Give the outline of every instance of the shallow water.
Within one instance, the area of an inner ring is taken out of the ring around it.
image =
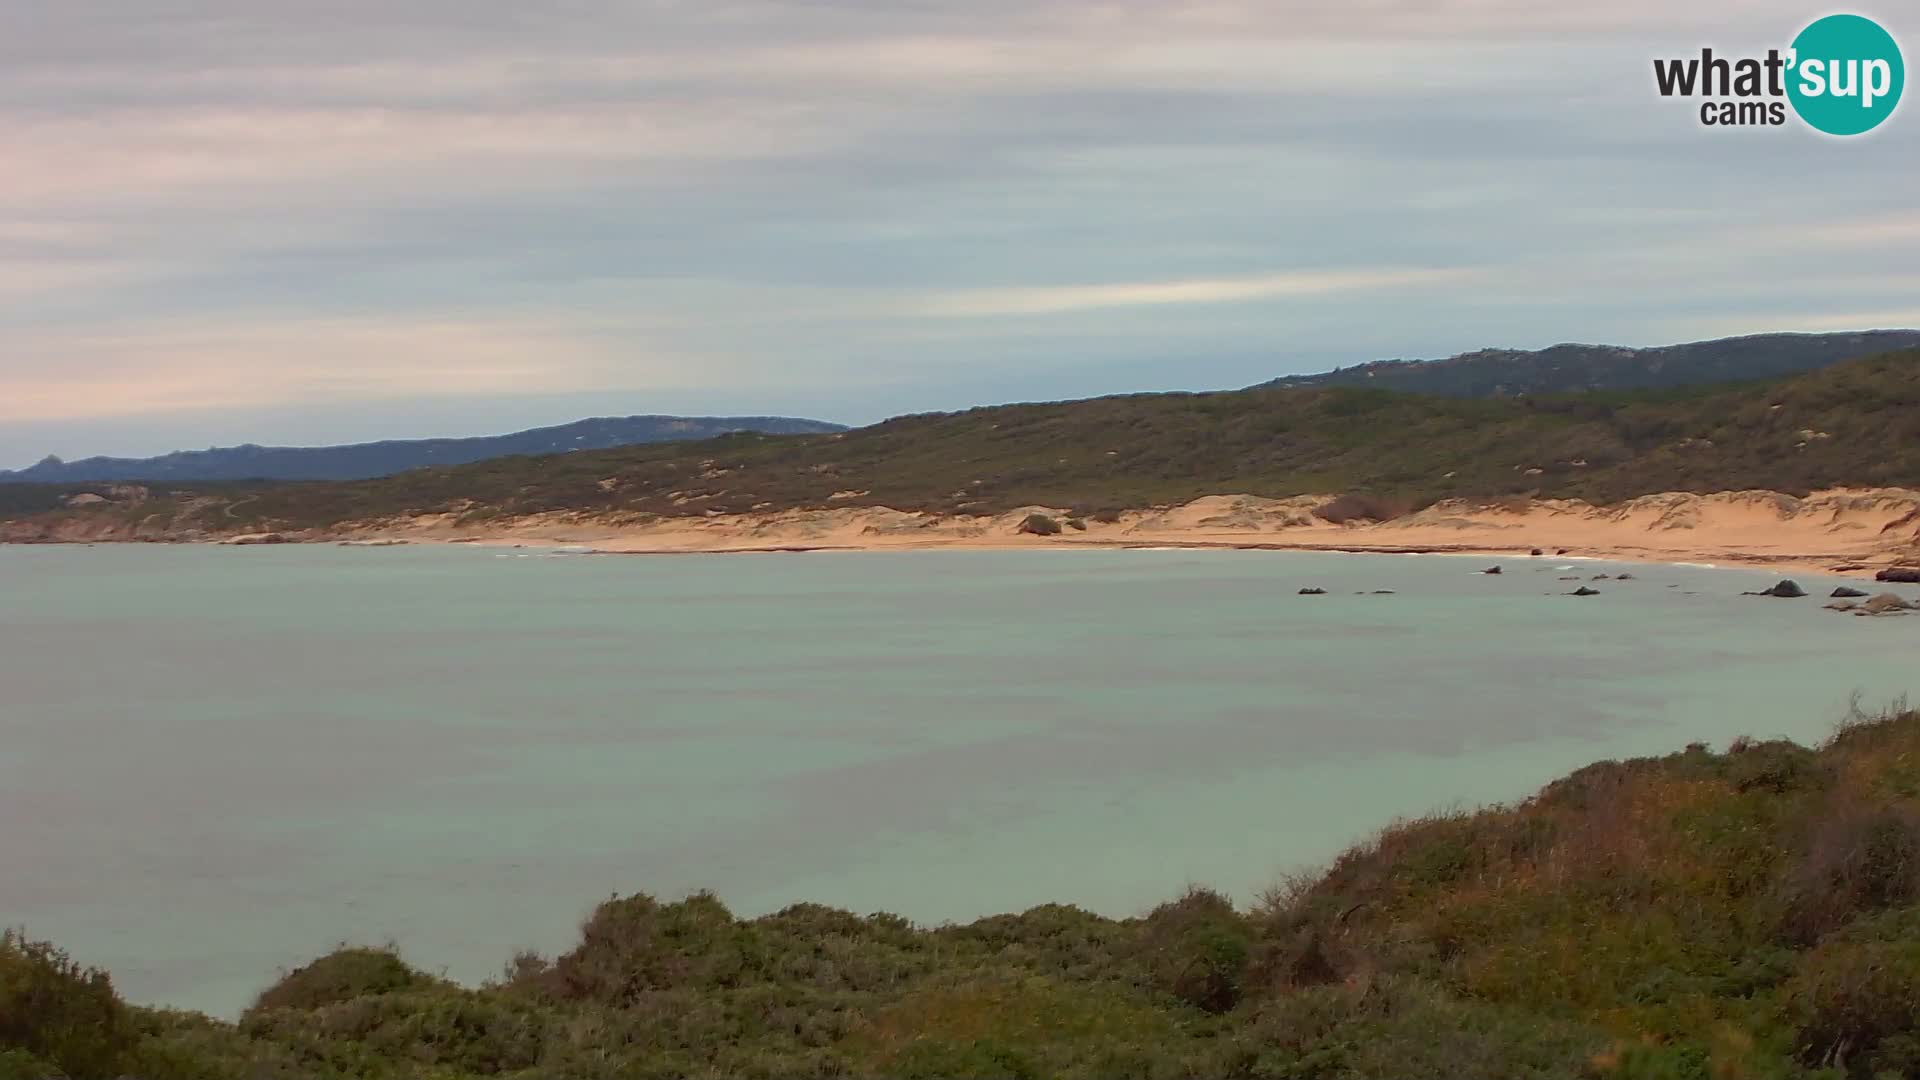
[[[232,1013],[276,974],[341,942],[398,942],[413,961],[470,982],[495,974],[515,948],[564,949],[591,904],[615,892],[714,889],[739,913],[761,913],[803,899],[939,922],[1058,900],[1130,915],[1198,881],[1247,899],[1283,872],[1320,861],[1398,815],[1518,797],[1582,763],[1748,734],[1819,739],[1860,691],[1871,703],[1920,689],[1920,618],[1856,619],[1819,610],[1834,580],[1800,579],[1816,597],[1795,601],[1738,597],[1775,579],[1750,572],[1554,560],[1195,551],[951,552],[644,557],[546,555],[472,548],[190,547],[0,547],[0,918],[109,969],[131,999]],[[1559,576],[1637,575],[1578,600]]]

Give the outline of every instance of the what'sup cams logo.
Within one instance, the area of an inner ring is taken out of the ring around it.
[[[1716,56],[1711,48],[1703,48],[1698,57],[1654,60],[1655,85],[1662,97],[1703,98],[1698,111],[1700,123],[1708,127],[1779,126],[1786,124],[1789,109],[1811,128],[1832,136],[1858,136],[1881,126],[1897,108],[1904,88],[1904,61],[1894,37],[1878,23],[1860,15],[1836,14],[1816,20],[1801,30],[1786,50],[1769,49],[1765,57],[1733,58]]]

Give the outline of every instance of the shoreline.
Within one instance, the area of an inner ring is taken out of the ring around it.
[[[799,545],[695,548],[679,547],[600,547],[545,539],[487,538],[450,540],[409,540],[398,546],[461,546],[502,550],[537,549],[553,552],[573,548],[570,554],[625,557],[711,556],[716,555],[920,553],[934,551],[1006,552],[1011,551],[1239,551],[1506,559],[1533,559],[1620,563],[1653,566],[1683,566],[1702,569],[1751,569],[1871,579],[1880,567],[1833,564],[1816,556],[1780,557],[1735,553],[1716,554],[1711,561],[1696,561],[1682,552],[1626,553],[1611,551],[1556,551],[1533,555],[1531,550],[1477,545],[1425,546],[1366,545],[1333,545],[1261,541],[1195,540],[1126,541],[1106,540],[1057,540],[1051,543],[966,543],[933,541],[917,544],[849,545]]]
[[[958,518],[874,508],[795,511],[771,515],[627,522],[563,515],[533,516],[464,536],[453,522],[425,520],[372,525],[363,535],[376,542],[463,543],[489,547],[582,548],[604,555],[769,554],[844,551],[1151,549],[1331,552],[1356,554],[1473,556],[1492,559],[1575,558],[1657,565],[1683,564],[1872,579],[1881,568],[1920,563],[1920,492],[1903,489],[1840,490],[1798,498],[1771,492],[1654,495],[1603,508],[1575,501],[1539,500],[1519,506],[1445,502],[1390,521],[1335,524],[1314,516],[1324,497],[1272,499],[1242,495],[1207,496],[1181,506],[1129,512],[1047,536],[1024,535],[1020,523],[1033,513],[1064,522],[1080,520],[1055,507],[1025,507],[989,518]]]
[[[449,512],[350,522],[316,529],[226,534],[185,527],[153,528],[110,513],[81,513],[48,520],[0,523],[0,543],[193,542],[221,544],[329,543],[356,546],[439,544],[556,549],[603,554],[787,554],[855,551],[1145,549],[1291,551],[1405,555],[1430,554],[1502,558],[1563,557],[1650,564],[1695,564],[1794,573],[1871,578],[1886,567],[1920,565],[1920,490],[1882,488],[1830,490],[1799,497],[1768,491],[1654,494],[1604,506],[1573,500],[1448,500],[1390,520],[1334,522],[1319,516],[1330,497],[1316,494],[1279,499],[1248,495],[1209,495],[1184,503],[1080,518],[1064,507],[1028,506],[989,516],[952,515],[875,506],[841,506],[744,514],[664,518],[614,512],[550,512],[476,523]],[[1035,515],[1051,521],[1053,533],[1029,535],[1026,522]]]

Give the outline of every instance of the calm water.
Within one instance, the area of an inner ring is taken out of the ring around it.
[[[478,549],[0,547],[0,917],[110,969],[131,998],[232,1013],[277,972],[341,942],[397,941],[414,961],[471,982],[493,974],[515,948],[564,949],[590,905],[613,892],[713,889],[743,914],[804,899],[940,922],[1055,900],[1132,914],[1196,881],[1248,898],[1282,872],[1321,860],[1397,815],[1518,796],[1584,762],[1751,734],[1820,738],[1858,689],[1874,702],[1920,689],[1920,618],[1867,620],[1821,612],[1821,601],[1740,598],[1773,579],[1745,572],[1633,566],[1640,579],[1584,600],[1559,596],[1562,560],[1509,559],[1500,578],[1472,573],[1490,560],[1239,552],[982,552],[649,557],[532,556]],[[1583,577],[1623,567],[1581,562]]]

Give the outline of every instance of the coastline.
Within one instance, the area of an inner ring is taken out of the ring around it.
[[[1495,558],[1562,557],[1656,564],[1687,563],[1870,578],[1881,568],[1920,562],[1920,492],[1903,489],[1839,490],[1798,498],[1773,492],[1652,495],[1605,508],[1567,499],[1497,505],[1445,502],[1390,521],[1337,524],[1313,516],[1324,496],[1272,499],[1243,495],[1207,496],[1178,507],[1126,512],[1109,521],[1083,520],[1084,530],[1068,526],[1070,511],[1034,505],[991,517],[952,517],[879,508],[846,508],[644,521],[567,514],[535,515],[484,529],[463,528],[442,516],[368,525],[346,542],[464,543],[493,547],[580,548],[603,554],[761,554],[848,551],[1115,549],[1249,550],[1480,556]],[[1023,535],[1019,525],[1032,513],[1064,523],[1057,536]]]
[[[667,555],[941,550],[1128,549],[1252,550],[1480,556],[1494,559],[1545,556],[1660,564],[1684,563],[1871,578],[1886,567],[1920,565],[1920,491],[1902,488],[1833,489],[1799,497],[1766,490],[1706,494],[1664,492],[1605,506],[1559,499],[1448,500],[1390,520],[1335,523],[1317,515],[1331,496],[1305,495],[1279,499],[1241,494],[1208,495],[1180,505],[1079,517],[1063,506],[1031,505],[984,517],[850,505],[741,514],[667,517],[617,512],[562,511],[480,521],[457,513],[421,514],[278,532],[228,532],[134,517],[109,506],[0,523],[0,543],[196,542],[221,544],[332,543],[359,546],[438,544],[579,549],[580,553]],[[1029,535],[1021,524],[1037,513],[1060,525],[1054,535]]]

